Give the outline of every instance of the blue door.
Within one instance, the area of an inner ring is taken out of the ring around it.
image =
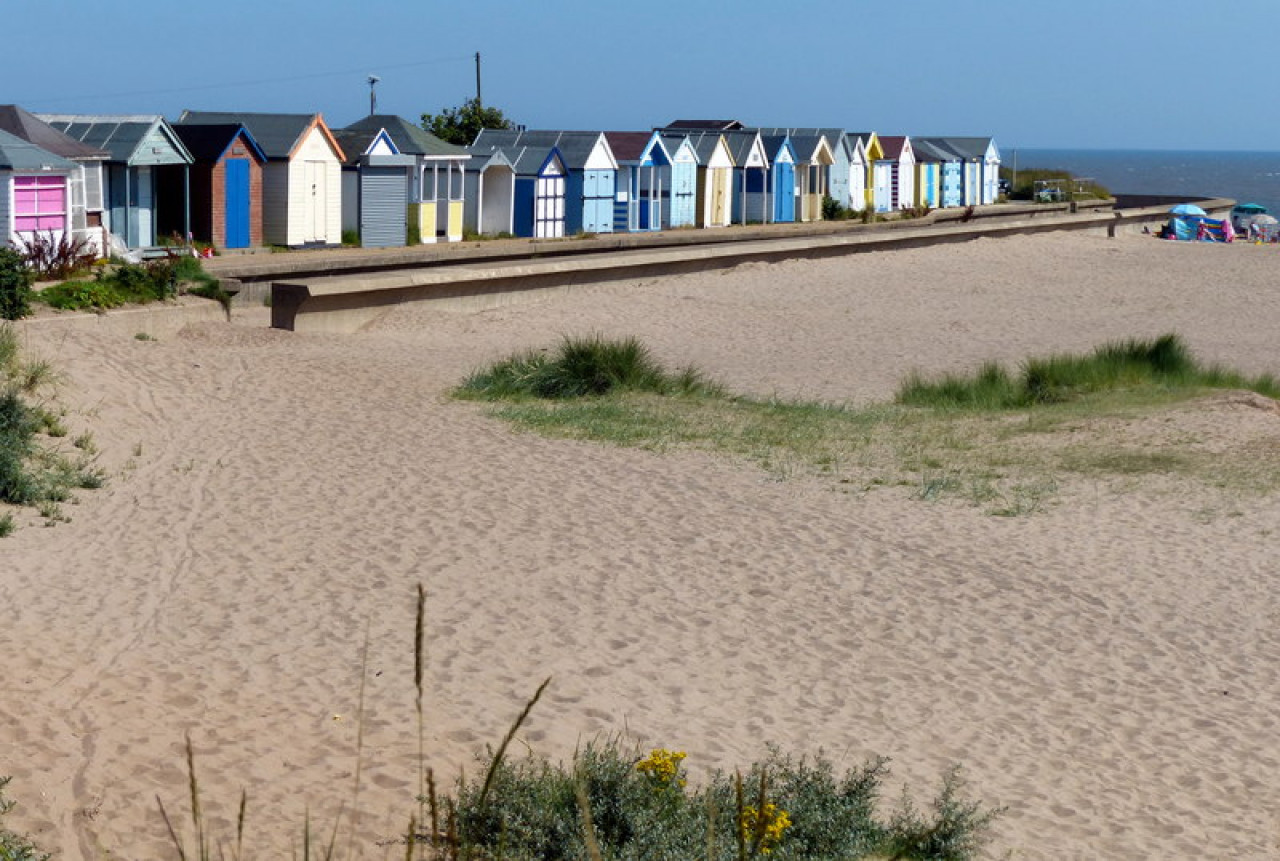
[[[774,210],[774,221],[780,223],[789,223],[795,221],[795,188],[794,165],[788,162],[780,162],[775,165]]]
[[[248,159],[226,159],[225,164],[225,240],[227,248],[247,248],[250,243],[250,175]]]

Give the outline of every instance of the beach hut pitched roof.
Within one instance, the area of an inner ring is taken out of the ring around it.
[[[175,126],[174,130],[195,160],[205,162],[218,162],[239,136],[243,135],[246,141],[262,161],[267,160],[265,155],[247,128],[239,124],[220,124],[204,126]]]
[[[656,132],[605,132],[605,137],[616,160],[620,163],[639,163],[647,157],[660,164],[670,164],[669,154],[660,134]]]
[[[68,171],[78,168],[73,162],[6,131],[0,130],[0,169],[20,171],[56,170]]]
[[[16,105],[0,105],[0,129],[61,157],[78,161],[98,161],[107,159],[110,155],[106,150],[88,145],[71,137],[56,129],[33,114]]]
[[[397,115],[370,115],[343,128],[342,132],[358,132],[372,135],[381,130],[385,130],[399,152],[408,155],[415,155],[431,158],[463,158],[470,157],[467,149],[447,142],[420,127]]]
[[[986,158],[988,151],[994,147],[993,139],[989,137],[961,137],[948,136],[941,138],[934,138],[930,140],[941,140],[950,148],[956,151],[965,159],[982,160]]]
[[[161,158],[167,161],[176,158],[178,163],[190,164],[194,159],[168,122],[161,115],[93,115],[71,114],[37,114],[39,118],[57,130],[80,142],[108,153],[107,161],[129,164],[140,158],[145,163],[157,163],[143,144],[148,141],[158,142],[164,140],[173,153],[163,153]]]
[[[745,128],[744,124],[736,120],[713,119],[709,120],[682,119],[671,122],[663,130],[678,131],[728,131],[741,130]]]
[[[585,169],[601,143],[611,167],[616,170],[617,164],[616,158],[609,148],[607,140],[602,132],[587,131],[533,130],[518,131],[485,129],[480,132],[471,148],[472,152],[495,148],[508,149],[519,146],[542,147],[553,147],[558,150],[567,168],[575,170]]]
[[[248,128],[269,160],[289,160],[297,148],[314,128],[319,128],[334,150],[340,161],[345,160],[345,154],[320,114],[255,113],[251,112],[209,112],[184,110],[178,121],[180,125],[240,124]]]

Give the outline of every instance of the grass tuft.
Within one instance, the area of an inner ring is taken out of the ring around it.
[[[534,398],[557,400],[602,396],[622,392],[646,392],[665,395],[715,392],[718,388],[689,367],[670,374],[665,371],[637,339],[608,340],[597,334],[585,337],[565,337],[556,352],[526,351],[472,374],[456,392],[460,397],[483,400]]]

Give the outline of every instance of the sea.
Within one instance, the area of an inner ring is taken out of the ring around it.
[[[1036,168],[1067,170],[1075,176],[1091,178],[1113,193],[1174,195],[1190,198],[1231,198],[1240,203],[1256,203],[1265,206],[1271,214],[1280,216],[1280,152],[1230,151],[1113,150],[1002,148],[1002,167],[1023,169]]]

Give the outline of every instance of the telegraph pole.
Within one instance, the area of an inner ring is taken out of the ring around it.
[[[369,75],[367,79],[370,89],[370,116],[376,115],[376,85],[381,79],[375,75]]]
[[[476,99],[477,107],[482,107],[481,90],[481,54],[477,51],[475,54],[476,80]]]

